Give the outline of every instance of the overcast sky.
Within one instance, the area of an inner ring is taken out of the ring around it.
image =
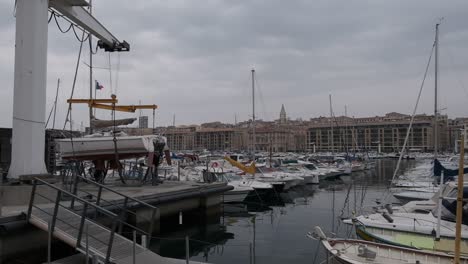
[[[109,97],[112,90],[123,104],[159,104],[156,117],[157,125],[170,125],[175,113],[176,125],[218,121],[233,123],[236,114],[238,121],[249,119],[251,115],[251,90],[250,69],[255,68],[257,75],[257,117],[267,120],[278,119],[281,104],[285,105],[288,117],[308,119],[312,117],[329,115],[328,95],[332,93],[334,113],[342,115],[347,104],[349,116],[372,116],[394,111],[409,114],[413,108],[434,38],[434,27],[440,17],[444,17],[440,30],[440,108],[451,117],[468,116],[468,1],[412,1],[404,0],[380,1],[376,0],[362,1],[313,1],[255,0],[247,1],[215,0],[193,1],[167,0],[95,0],[94,14],[115,36],[130,43],[131,51],[127,53],[111,53],[112,86],[108,69],[95,70],[95,77],[105,88],[97,92],[99,97]],[[49,25],[48,79],[47,84],[47,112],[51,109],[55,94],[57,78],[62,79],[57,116],[57,127],[62,127],[67,108],[66,99],[70,94],[79,45],[72,32],[61,34],[53,21]],[[12,114],[15,24],[13,0],[0,0],[0,82],[1,110],[0,127],[11,127]],[[78,77],[75,98],[89,97],[89,73],[84,63],[88,61],[89,49],[86,43]],[[418,113],[433,113],[434,73],[431,66]],[[87,107],[78,104],[73,110],[74,123],[87,125]],[[94,66],[109,68],[109,54],[100,50],[94,57]],[[110,112],[98,111],[97,118],[109,118]],[[137,117],[137,114],[118,114],[118,117]],[[64,27],[67,21],[59,20]],[[147,109],[143,114],[152,115]]]

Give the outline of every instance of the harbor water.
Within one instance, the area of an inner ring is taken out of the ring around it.
[[[341,223],[340,219],[350,217],[354,214],[369,212],[381,200],[392,198],[388,188],[397,160],[389,159],[387,160],[378,160],[374,169],[346,176],[334,181],[323,181],[318,185],[297,186],[282,193],[274,193],[267,197],[254,195],[241,204],[225,204],[220,208],[209,210],[196,210],[164,219],[160,224],[160,231],[152,237],[148,246],[153,251],[163,256],[182,259],[187,257],[186,245],[188,237],[189,257],[191,261],[231,264],[246,263],[324,263],[326,255],[319,242],[307,237],[307,233],[313,230],[314,226],[321,226],[328,236],[349,237],[355,236],[352,228]],[[19,226],[13,228],[10,234],[0,236],[0,263],[45,263],[47,259],[47,233],[41,231],[27,232],[33,226],[25,227]],[[52,243],[52,259],[58,259],[75,254],[74,249],[55,239]],[[402,171],[415,166],[419,161],[403,160],[401,167]],[[17,251],[20,246],[26,254],[7,254]],[[131,239],[132,234],[124,234]],[[22,244],[26,240],[32,243]]]
[[[278,195],[276,200],[274,196],[263,200],[253,197],[245,204],[225,205],[219,216],[202,218],[205,223],[188,225],[168,224],[162,228],[162,234],[152,239],[150,246],[151,250],[168,257],[185,258],[185,236],[189,236],[190,259],[209,262],[230,264],[239,263],[322,263],[326,258],[325,253],[319,242],[307,237],[307,232],[312,231],[314,226],[321,226],[328,236],[355,237],[354,230],[349,226],[342,224],[340,219],[352,216],[353,212],[360,213],[370,212],[379,200],[392,198],[388,190],[397,160],[378,160],[375,168],[369,171],[354,173],[350,176],[343,176],[337,181],[322,181],[319,186],[315,185],[300,186]],[[404,170],[415,166],[418,161],[402,161],[401,169]]]

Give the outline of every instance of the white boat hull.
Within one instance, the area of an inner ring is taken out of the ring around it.
[[[238,191],[232,190],[224,193],[224,198],[223,202],[226,203],[239,203],[243,202],[250,192],[250,190],[246,190]]]
[[[57,140],[60,154],[63,159],[89,159],[89,160],[109,157],[112,158],[115,154],[117,145],[117,151],[120,157],[132,156],[133,157],[148,155],[150,153],[154,152],[154,143],[165,143],[165,138],[160,136],[151,135],[149,136],[130,136],[116,137],[116,146],[115,146],[113,137],[87,137],[68,139],[63,139]]]
[[[322,244],[338,263],[357,264],[369,263],[388,264],[403,264],[414,263],[437,264],[449,264],[453,263],[453,255],[449,254],[431,252],[394,246],[359,240],[345,239],[332,239],[328,240],[322,240]],[[374,258],[373,258],[361,253],[366,250],[376,254]],[[462,257],[459,263],[467,264],[468,260]]]

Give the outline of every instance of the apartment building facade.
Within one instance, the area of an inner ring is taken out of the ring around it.
[[[382,116],[359,118],[340,117],[334,118],[320,118],[312,120],[308,130],[307,145],[309,150],[314,148],[319,151],[372,150],[382,152],[399,152],[404,144],[411,118],[410,116],[393,112]],[[418,151],[432,151],[434,148],[434,116],[422,115],[416,115],[411,130],[410,130],[406,149]],[[437,136],[438,148],[442,151],[451,150],[452,146],[449,140],[449,124],[446,116],[439,116]]]

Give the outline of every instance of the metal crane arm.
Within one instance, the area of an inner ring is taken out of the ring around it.
[[[157,105],[114,105],[116,106],[101,104],[94,103],[89,106],[99,109],[113,110],[123,112],[128,112],[133,113],[138,109],[157,109]]]
[[[87,2],[83,0],[49,0],[49,7],[57,11],[87,31],[95,36],[100,40],[98,43],[99,47],[105,49],[105,51],[129,51],[130,45],[125,41],[120,41],[110,32],[95,18],[82,6],[87,6]]]
[[[118,100],[116,99],[69,99],[68,98],[67,103],[84,103],[90,105],[97,103],[118,103]]]

